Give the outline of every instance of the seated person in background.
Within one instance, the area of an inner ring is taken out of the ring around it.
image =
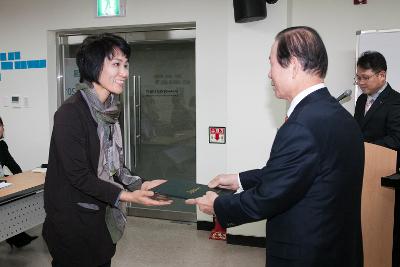
[[[13,174],[21,173],[22,171],[20,167],[16,162],[9,152],[8,147],[3,137],[4,131],[4,125],[2,120],[0,116],[0,169],[2,170],[5,165]],[[31,236],[24,232],[16,235],[6,240],[6,241],[11,247],[15,246],[19,248],[27,245],[33,240],[37,238],[37,236]],[[5,174],[1,172],[0,175],[1,177]]]

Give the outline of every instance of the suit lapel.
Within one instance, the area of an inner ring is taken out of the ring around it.
[[[380,107],[382,107],[389,96],[390,94],[391,87],[388,85],[387,86],[380,94],[376,100],[375,100],[370,108],[365,115],[365,116],[361,124],[361,128],[369,121],[376,111],[380,109]],[[365,107],[365,102],[363,106]]]
[[[354,116],[360,127],[364,119],[364,114],[365,106],[367,99],[367,95],[364,94],[360,96],[357,102],[357,104],[355,110],[355,114]]]

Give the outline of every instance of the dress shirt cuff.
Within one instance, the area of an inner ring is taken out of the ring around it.
[[[239,187],[236,192],[236,193],[240,193],[240,192],[244,191],[244,190],[241,183],[240,178],[240,176],[241,175],[237,174],[237,179]]]
[[[122,189],[118,196],[117,200],[116,200],[114,205],[115,207],[119,207],[120,201],[120,197],[123,191]]]

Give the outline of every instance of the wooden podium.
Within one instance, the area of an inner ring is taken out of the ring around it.
[[[396,162],[397,152],[387,148],[368,143],[364,143],[365,147],[365,160],[361,208],[362,231],[363,239],[364,261],[364,267],[392,267],[392,257],[393,229],[393,217],[395,194],[392,188],[381,187],[381,177],[390,175],[396,172]]]

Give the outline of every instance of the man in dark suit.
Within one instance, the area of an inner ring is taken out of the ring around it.
[[[357,62],[357,70],[355,82],[363,92],[357,100],[354,117],[360,126],[365,142],[373,143],[379,145],[398,151],[400,151],[400,93],[394,91],[386,80],[387,65],[384,56],[378,52],[374,51],[367,51],[360,56]],[[392,261],[392,267],[400,267],[400,221],[398,218],[400,215],[400,190],[396,190],[396,196],[394,216],[393,242]],[[397,171],[400,164],[400,155],[398,152],[397,159]]]
[[[267,219],[267,258],[266,263],[268,267],[322,267],[336,266],[356,267],[363,265],[362,237],[361,232],[361,195],[364,160],[364,149],[361,132],[353,118],[329,93],[323,82],[327,71],[328,59],[324,44],[316,31],[308,27],[293,27],[284,30],[278,34],[271,49],[269,77],[272,81],[277,98],[289,100],[290,104],[287,114],[288,118],[278,131],[271,150],[269,160],[263,168],[246,171],[239,174],[228,174],[218,175],[209,183],[210,187],[221,187],[236,190],[241,188],[245,191],[232,195],[218,195],[210,191],[205,196],[186,202],[199,205],[200,210],[208,214],[215,214],[222,226],[227,227]]]

